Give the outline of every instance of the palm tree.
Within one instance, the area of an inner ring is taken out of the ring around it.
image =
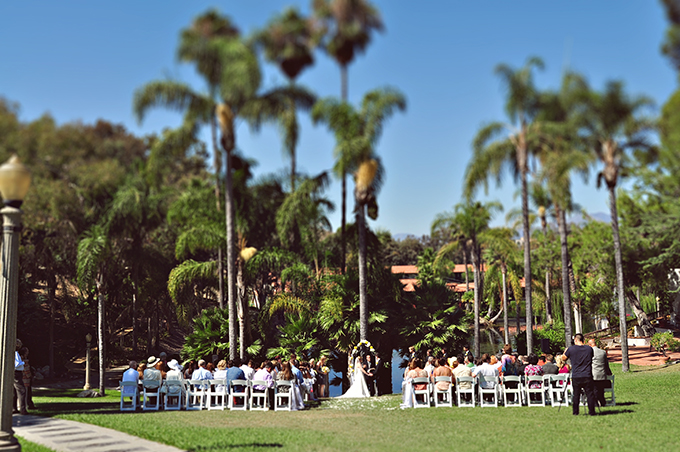
[[[503,64],[496,67],[496,73],[500,76],[507,91],[506,112],[510,120],[509,124],[494,122],[483,127],[474,139],[474,155],[466,170],[464,185],[464,195],[470,198],[480,183],[487,187],[487,179],[493,175],[500,184],[500,178],[505,167],[509,165],[515,177],[520,179],[522,199],[522,214],[524,250],[524,262],[527,350],[532,350],[533,344],[531,286],[531,262],[530,229],[528,199],[528,163],[530,150],[530,143],[537,128],[534,120],[540,108],[539,95],[533,84],[533,68],[543,69],[543,63],[541,59],[534,57],[528,60],[524,67],[517,70]],[[505,129],[511,134],[505,138],[499,138]]]
[[[470,254],[474,272],[473,280],[474,284],[474,356],[480,356],[480,309],[482,289],[481,266],[482,262],[482,243],[485,231],[489,229],[489,223],[495,211],[502,210],[501,204],[496,202],[483,203],[469,201],[455,205],[453,215],[447,215],[451,222],[450,228],[459,231],[458,242],[452,242],[442,248],[439,252],[439,258],[459,246],[459,243],[464,242]]]
[[[312,110],[312,117],[315,123],[324,122],[335,132],[337,145],[336,151],[342,161],[342,171],[355,171],[355,193],[356,213],[359,242],[359,282],[360,304],[360,340],[367,340],[368,328],[368,317],[366,293],[366,236],[365,217],[367,207],[369,216],[373,219],[377,218],[377,208],[376,195],[380,188],[382,171],[379,163],[374,154],[374,149],[381,134],[384,123],[396,110],[404,111],[406,107],[405,97],[398,91],[391,89],[379,89],[367,93],[364,97],[361,110],[357,111],[349,104],[330,98],[319,101]]]
[[[98,325],[97,331],[99,362],[99,391],[101,395],[105,396],[105,367],[106,359],[105,346],[106,296],[104,292],[105,280],[109,261],[111,257],[111,250],[107,231],[102,225],[95,225],[86,232],[78,245],[77,259],[76,266],[78,283],[83,290],[88,292],[93,289],[97,299]]]
[[[341,78],[341,100],[346,103],[348,99],[348,66],[354,59],[357,53],[364,52],[370,42],[373,31],[382,31],[384,27],[378,11],[368,0],[313,0],[314,15],[319,24],[319,28],[323,34],[321,45],[325,50],[340,66]],[[347,160],[336,157],[338,161],[336,165],[336,175],[341,178],[342,188],[341,245],[341,272],[345,272],[346,246],[345,230],[346,226],[346,201],[347,195],[346,176],[350,170],[343,165]]]
[[[304,69],[314,63],[312,50],[316,42],[316,34],[311,20],[304,18],[295,7],[289,7],[282,14],[277,16],[268,24],[267,28],[255,34],[253,41],[264,48],[265,57],[268,61],[276,63],[288,79],[290,85],[294,85],[297,78]],[[286,111],[280,118],[280,124],[284,138],[285,150],[291,160],[291,192],[295,192],[296,180],[296,148],[299,131],[295,104],[291,103]]]
[[[623,82],[617,81],[609,81],[602,92],[591,91],[585,79],[576,79],[581,88],[579,123],[587,138],[589,146],[604,167],[598,174],[598,188],[603,180],[609,192],[610,213],[613,238],[621,337],[622,359],[622,368],[625,373],[629,370],[625,302],[626,298],[616,199],[616,187],[620,176],[627,166],[628,151],[637,152],[650,150],[652,146],[647,137],[653,128],[653,121],[649,118],[642,116],[642,112],[653,105],[653,100],[644,96],[630,97],[624,90]]]

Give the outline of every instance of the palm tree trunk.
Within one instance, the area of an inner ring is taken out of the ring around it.
[[[564,212],[557,204],[555,207],[560,238],[561,252],[562,274],[563,306],[563,310],[565,329],[565,346],[568,347],[572,344],[571,305],[571,294],[569,284],[568,266],[569,258],[568,244],[567,239],[566,216]]]
[[[211,115],[211,132],[213,147],[213,151],[215,175],[215,191],[217,212],[221,212],[221,193],[220,186],[221,162],[221,154],[218,147],[217,138],[217,128],[215,115]],[[221,246],[219,246],[217,251],[218,253],[218,303],[220,310],[224,309],[224,278],[223,259]]]
[[[54,376],[54,329],[56,313],[56,290],[58,283],[56,274],[50,277],[48,284],[48,295],[50,311],[49,330],[48,360],[49,368],[49,373],[48,377]]]
[[[503,264],[502,279],[503,301],[503,316],[504,342],[506,344],[510,343],[509,329],[508,308],[508,302],[507,298],[508,294],[507,287],[506,275],[507,271],[505,268],[505,264]]]
[[[608,183],[610,203],[610,212],[614,246],[617,283],[617,290],[619,314],[621,341],[622,363],[622,372],[629,372],[629,362],[627,338],[627,329],[624,281],[622,259],[621,246],[619,233],[617,207],[616,204],[616,185]]]
[[[98,307],[98,345],[99,367],[99,392],[101,396],[105,395],[105,336],[105,297],[102,292],[103,280],[103,274],[99,273],[96,283],[97,287]]]
[[[237,278],[238,306],[239,328],[239,356],[242,361],[245,359],[246,342],[245,337],[246,331],[245,318],[247,314],[247,309],[245,301],[245,285],[243,279],[243,262],[240,258],[238,263]]]
[[[463,251],[463,255],[465,271],[464,270],[465,276],[466,292],[470,291],[469,284],[468,265],[467,252],[464,248]]]
[[[346,196],[347,198],[346,174],[343,167],[342,178],[342,197],[341,206],[342,210],[341,217],[341,273],[344,274],[346,270]],[[346,65],[340,65],[341,77],[341,98],[343,102],[348,102],[348,69]]]
[[[522,206],[523,233],[524,241],[524,277],[525,283],[526,325],[527,353],[531,353],[533,349],[533,318],[531,290],[531,253],[529,213],[528,200],[526,156],[527,152],[525,148],[522,152],[524,161],[521,166]]]
[[[365,205],[359,204],[357,209],[356,220],[358,229],[359,245],[359,285],[360,307],[360,341],[367,340],[368,328],[367,292],[366,277],[367,269],[365,217]]]
[[[473,277],[474,283],[474,354],[477,359],[480,355],[480,324],[479,320],[480,308],[480,289],[479,285],[480,281],[479,262],[479,257],[476,250],[477,246],[475,243],[471,255],[473,263],[474,275]]]
[[[551,274],[550,270],[546,268],[545,277],[545,290],[546,294],[545,303],[546,319],[546,323],[552,323],[552,316],[551,295],[550,284]]]
[[[138,284],[138,271],[139,266],[135,265],[133,272],[133,282],[132,307],[132,356],[138,356],[137,351],[137,337],[138,333],[136,320],[137,316],[138,304],[139,291]]]
[[[235,271],[234,234],[234,214],[235,212],[233,198],[232,166],[231,157],[231,150],[228,149],[226,159],[226,178],[225,201],[227,244],[227,286],[229,317],[229,355],[232,360],[236,358],[237,354],[236,315]]]

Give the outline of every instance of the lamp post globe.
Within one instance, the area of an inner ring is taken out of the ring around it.
[[[14,358],[15,354],[18,295],[18,274],[19,242],[22,220],[22,213],[19,208],[30,187],[31,175],[27,168],[20,162],[17,156],[13,156],[7,162],[0,166],[0,193],[3,199],[4,206],[0,211],[3,217],[3,227],[0,280],[0,425],[0,451],[20,451],[21,447],[14,435],[12,428],[13,398],[15,377]]]

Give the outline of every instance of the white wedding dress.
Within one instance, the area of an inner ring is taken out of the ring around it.
[[[361,368],[361,364],[358,357],[357,357],[355,361],[354,370],[352,375],[350,375],[351,386],[347,392],[337,398],[363,398],[370,397],[370,393],[367,386],[364,375]]]

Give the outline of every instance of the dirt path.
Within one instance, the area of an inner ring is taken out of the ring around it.
[[[652,365],[663,365],[669,356],[672,360],[676,360],[680,359],[680,353],[676,352],[675,353],[667,352],[667,358],[660,353],[655,351],[650,351],[649,347],[629,347],[629,363],[633,365],[647,366]],[[608,356],[610,362],[619,363],[621,362],[621,352],[620,345],[607,350]]]

